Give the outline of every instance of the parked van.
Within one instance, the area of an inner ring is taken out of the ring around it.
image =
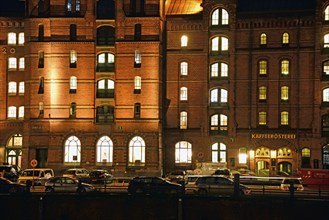
[[[47,168],[37,168],[33,169],[25,169],[22,173],[20,177],[18,179],[18,183],[20,183],[34,185],[40,186],[45,184],[46,181],[50,178],[54,176],[54,172],[53,169]]]

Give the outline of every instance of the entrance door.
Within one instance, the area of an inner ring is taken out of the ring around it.
[[[291,176],[292,174],[292,164],[288,162],[282,162],[278,164],[278,171],[279,175],[286,176]]]
[[[269,176],[269,163],[266,161],[258,161],[256,164],[256,174],[260,176]]]
[[[38,162],[37,168],[38,167],[42,168],[43,167],[47,167],[48,150],[48,149],[36,149],[36,159]]]

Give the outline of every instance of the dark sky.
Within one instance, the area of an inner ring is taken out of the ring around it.
[[[0,0],[0,16],[14,16],[18,14],[17,13],[17,12],[21,13],[17,15],[20,15],[24,15],[25,2],[20,0]]]

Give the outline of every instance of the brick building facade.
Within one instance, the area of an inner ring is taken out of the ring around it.
[[[38,0],[25,0],[25,15],[0,17],[0,44],[2,51],[0,55],[0,162],[17,164],[27,169],[30,159],[37,158],[40,167],[52,167],[57,173],[71,167],[97,168],[104,167],[119,175],[162,174],[174,169],[202,169],[200,165],[209,163],[234,169],[247,168],[261,175],[281,173],[293,174],[300,168],[329,168],[329,150],[327,136],[329,136],[328,92],[329,2],[322,0],[282,3],[274,1],[263,2],[254,0],[250,5],[238,0],[136,1]]]

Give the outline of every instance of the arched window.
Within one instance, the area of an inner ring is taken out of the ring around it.
[[[80,163],[81,161],[81,143],[79,139],[75,136],[71,136],[66,140],[65,144],[64,155],[64,163]]]
[[[175,162],[176,164],[185,163],[192,163],[192,146],[189,142],[185,141],[180,141],[175,144]]]
[[[77,87],[77,77],[73,76],[71,76],[70,79],[70,93],[76,93]]]
[[[258,63],[258,65],[259,71],[258,71],[260,76],[266,76],[267,74],[267,61],[265,60],[260,60]]]
[[[282,60],[281,63],[281,74],[284,75],[289,75],[290,68],[290,64],[289,60]]]
[[[188,63],[184,61],[185,62],[181,62],[180,65],[180,75],[183,76],[187,76],[188,74]]]
[[[329,104],[329,88],[325,88],[324,90],[323,88],[323,93],[322,102],[328,104]]]
[[[98,140],[97,144],[96,149],[97,147],[97,154],[96,159],[97,163],[112,163],[113,161],[113,143],[111,139],[107,136],[103,136]]]
[[[215,63],[211,64],[210,71],[210,77],[228,77],[228,65],[226,63],[218,62],[219,63]]]
[[[215,88],[210,91],[210,103],[211,105],[222,104],[227,104],[228,100],[228,91],[226,89],[220,88]]]
[[[222,114],[214,114],[216,115],[212,115],[210,119],[210,133],[213,134],[227,134],[228,126],[228,117],[226,115]]]
[[[211,25],[228,25],[229,23],[229,16],[228,12],[224,9],[217,9],[215,10],[214,10],[211,16]]]
[[[134,94],[140,94],[141,92],[141,77],[139,76],[135,76],[134,79]]]
[[[134,136],[129,143],[129,165],[132,166],[139,166],[145,164],[145,141],[139,136]]]
[[[324,37],[324,48],[329,48],[329,34],[326,34]]]
[[[184,34],[181,38],[181,47],[187,47],[188,43],[188,37],[185,35]]]
[[[260,111],[258,116],[259,124],[260,125],[266,125],[267,123],[267,115],[265,111]]]
[[[101,53],[97,55],[97,71],[100,72],[112,72],[114,71],[115,59],[114,55],[111,53],[105,52],[107,53]]]
[[[301,167],[304,168],[308,168],[312,167],[310,165],[311,152],[310,148],[303,148],[302,151],[302,162]]]
[[[70,53],[70,68],[76,68],[77,66],[77,52],[75,50],[71,50]]]
[[[15,82],[9,82],[8,85],[8,93],[11,95],[15,95],[17,92],[17,83]]]
[[[111,26],[102,26],[98,28],[97,29],[97,45],[101,45],[114,46],[115,42],[115,28]]]
[[[227,154],[226,149],[226,145],[222,143],[218,142],[219,143],[214,143],[211,148],[212,154],[212,162],[216,163],[220,162],[221,163],[226,163],[227,159],[226,158]]]
[[[20,32],[22,33],[19,33],[18,38],[18,44],[20,45],[24,45],[25,41],[25,37],[24,32]]]
[[[16,70],[17,68],[17,58],[13,57],[10,57],[8,60],[8,69],[12,70]]]
[[[211,51],[215,52],[218,51],[228,51],[228,46],[229,48],[228,42],[228,38],[221,36],[223,37],[215,37],[211,39]]]
[[[289,87],[287,86],[282,86],[281,89],[281,101],[286,102],[289,100]]]
[[[186,111],[182,111],[181,113],[180,111],[180,129],[187,129],[187,116],[188,118],[187,113]]]
[[[285,32],[284,34],[283,32],[282,39],[282,44],[287,45],[285,44],[289,44],[289,34]]]
[[[285,125],[283,126],[289,125],[289,113],[286,111],[282,111],[281,114],[281,125]]]
[[[267,43],[267,35],[264,33],[263,32],[260,36],[260,44],[261,46],[265,46]]]
[[[97,82],[97,90],[96,97],[99,98],[114,98],[114,81],[110,79],[102,79]]]
[[[20,106],[18,109],[18,118],[23,119],[24,117],[24,108],[25,110],[24,106]]]
[[[325,9],[324,14],[324,20],[327,21],[329,20],[329,7],[328,5]]]
[[[265,86],[260,86],[259,89],[259,101],[262,102],[266,102],[267,96],[267,87]]]

